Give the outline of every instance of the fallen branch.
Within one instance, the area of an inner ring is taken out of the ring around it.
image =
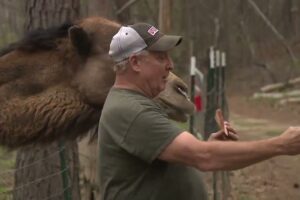
[[[285,92],[281,92],[265,93],[255,93],[253,96],[254,99],[261,99],[263,98],[268,99],[272,99],[276,100],[286,98],[300,98],[300,90],[292,90],[294,91]]]
[[[116,11],[116,15],[119,15],[125,10],[135,3],[136,3],[137,0],[130,0],[124,4],[120,9]]]
[[[279,103],[281,105],[292,104],[290,103],[296,104],[300,104],[300,97],[292,97],[294,98],[289,98],[280,100]]]
[[[298,83],[300,83],[300,77],[298,77],[290,80],[286,83],[278,83],[267,85],[265,86],[260,89],[261,92],[270,92],[278,90],[283,89],[289,85],[294,85]]]
[[[291,62],[291,66],[289,66],[289,71],[288,75],[287,80],[289,79],[292,72],[292,67],[296,67],[297,65],[297,59],[292,49],[286,40],[283,36],[283,35],[279,33],[279,32],[275,27],[265,15],[256,4],[253,0],[248,0],[248,2],[253,8],[256,12],[262,19],[266,24],[272,31],[282,44],[288,53],[289,57],[290,55]]]

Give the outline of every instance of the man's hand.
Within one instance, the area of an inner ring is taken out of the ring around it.
[[[288,154],[289,155],[293,155],[300,154],[300,127],[290,127],[285,131],[279,137],[282,141],[282,145],[284,153]]]
[[[230,125],[230,123],[225,121],[224,124],[224,129],[219,130],[218,132],[212,133],[208,139],[210,141],[237,141],[239,137],[238,137],[237,133]],[[225,131],[226,129],[228,134],[225,133]]]
[[[238,136],[236,131],[230,126],[229,122],[225,121],[224,120],[223,114],[221,109],[217,109],[215,115],[215,119],[220,129],[220,131],[211,134],[208,140],[210,141],[217,140],[224,141],[228,140],[233,141],[231,140],[235,141],[238,140]]]

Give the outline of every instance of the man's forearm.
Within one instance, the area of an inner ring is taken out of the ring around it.
[[[208,142],[202,142],[199,145],[199,150],[197,158],[199,158],[197,163],[197,167],[201,170],[207,171],[218,170],[232,170],[242,168],[255,163],[265,160],[274,156],[281,155],[285,155],[284,151],[282,147],[282,143],[279,137],[258,141],[242,142],[222,142],[218,141]]]

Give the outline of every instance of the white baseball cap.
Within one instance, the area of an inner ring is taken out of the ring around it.
[[[110,46],[109,54],[115,62],[120,62],[126,59],[131,55],[145,49],[153,51],[167,51],[171,49],[180,44],[182,40],[182,36],[170,35],[166,35],[160,32],[158,29],[151,25],[146,23],[138,23],[128,26],[122,26],[119,30],[113,37]]]

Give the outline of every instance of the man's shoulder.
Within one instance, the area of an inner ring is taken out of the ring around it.
[[[146,97],[141,94],[134,91],[122,89],[114,89],[109,92],[106,101],[103,107],[100,119],[100,127],[106,126],[113,123],[113,128],[115,129],[122,130],[126,131],[131,124],[136,120],[146,116],[153,116],[150,114],[157,113],[162,113],[160,108],[153,100]]]

